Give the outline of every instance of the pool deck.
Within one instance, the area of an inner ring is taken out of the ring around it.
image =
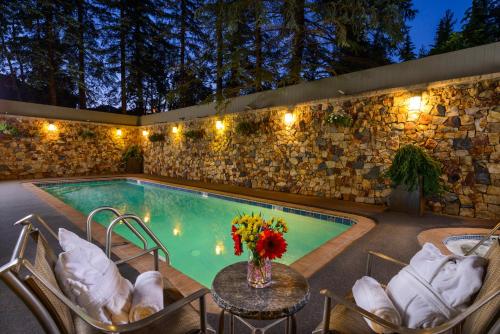
[[[369,232],[345,241],[341,248],[328,250],[318,256],[323,261],[307,274],[311,288],[311,301],[298,315],[298,333],[310,333],[321,319],[322,299],[319,295],[320,288],[329,288],[341,294],[347,293],[357,278],[363,276],[367,250],[376,250],[407,262],[419,248],[418,234],[426,230],[438,228],[492,228],[495,222],[482,220],[438,215],[427,213],[422,217],[414,217],[401,213],[387,211],[384,207],[330,199],[231,186],[140,175],[126,175],[146,178],[186,186],[207,189],[212,191],[259,198],[301,206],[313,207],[320,210],[337,211],[365,216],[376,223]],[[74,215],[69,212],[62,212],[62,207],[58,208],[56,203],[47,203],[46,199],[42,199],[25,183],[18,181],[0,182],[0,263],[7,263],[20,229],[10,226],[15,220],[35,211],[56,227],[74,229],[75,223],[80,220],[82,215]],[[25,332],[38,333],[42,331],[34,318],[26,315],[27,308],[19,301],[0,282],[0,308],[2,312],[0,319],[0,328],[6,332]],[[396,268],[385,266],[378,266],[373,274],[381,281],[386,281],[396,272]],[[125,246],[113,250],[119,256],[126,256],[130,250]],[[175,280],[176,275],[185,276],[171,268],[166,268],[168,277]],[[209,321],[214,327],[217,322],[215,314],[210,314]],[[303,268],[295,268],[305,273],[308,269],[306,264]],[[187,286],[197,282],[183,280]],[[151,269],[142,265],[136,269],[143,270]],[[277,326],[276,333],[281,329]]]

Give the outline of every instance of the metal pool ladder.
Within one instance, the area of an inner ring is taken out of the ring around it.
[[[135,235],[137,236],[143,245],[143,251],[128,258],[117,261],[116,264],[120,264],[137,258],[147,253],[153,253],[155,270],[159,270],[159,250],[162,250],[165,255],[165,260],[169,266],[170,264],[170,254],[163,244],[151,230],[142,220],[141,218],[133,214],[122,214],[115,208],[108,206],[103,206],[95,209],[90,212],[87,218],[86,227],[87,240],[92,243],[92,225],[94,216],[98,213],[107,211],[113,213],[115,217],[106,228],[106,233],[105,252],[107,257],[111,258],[112,238],[114,228],[121,222]],[[147,236],[151,239],[154,244],[154,247],[149,247],[146,238],[141,233],[130,221],[134,221]]]

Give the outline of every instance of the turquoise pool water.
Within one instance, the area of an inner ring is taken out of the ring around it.
[[[95,208],[101,206],[111,206],[116,208],[122,213],[133,213],[141,217],[151,228],[170,252],[171,264],[177,269],[205,286],[210,287],[213,279],[218,271],[229,264],[247,259],[248,251],[239,257],[234,255],[230,229],[232,218],[240,213],[261,213],[266,218],[283,217],[289,225],[289,232],[285,236],[288,243],[288,251],[279,262],[290,264],[349,228],[352,221],[338,217],[321,215],[289,208],[274,207],[264,203],[246,201],[218,195],[178,189],[158,184],[130,179],[71,183],[42,184],[38,186],[67,204],[86,215]],[[122,224],[115,229],[118,234],[141,247],[141,242]],[[99,223],[106,226],[113,219],[110,213],[100,213],[94,219]]]

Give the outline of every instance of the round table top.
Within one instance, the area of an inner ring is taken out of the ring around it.
[[[253,288],[248,285],[247,280],[247,262],[239,262],[223,268],[216,276],[212,285],[212,294],[215,302],[226,311],[238,316],[251,319],[269,320],[281,318],[293,315],[304,307],[309,300],[310,295],[308,282],[301,274],[288,266],[278,263],[272,262],[272,281],[271,285],[265,288]]]

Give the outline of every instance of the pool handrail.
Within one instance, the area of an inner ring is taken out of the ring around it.
[[[106,229],[106,238],[105,249],[106,255],[109,259],[111,255],[112,239],[113,229],[119,222],[129,220],[134,220],[142,229],[152,240],[156,245],[155,247],[145,249],[145,251],[126,260],[127,261],[134,258],[142,255],[146,253],[153,252],[155,263],[155,269],[158,270],[159,266],[158,262],[159,258],[158,250],[162,250],[165,255],[165,262],[170,266],[170,253],[163,244],[147,225],[143,222],[141,218],[136,215],[132,214],[124,214],[116,218],[110,223]]]
[[[474,251],[491,238],[500,228],[500,221],[495,227],[491,229],[489,233],[482,238],[478,243],[464,254],[466,256],[473,254]]]
[[[86,227],[87,241],[92,242],[92,226],[93,218],[96,214],[104,211],[108,211],[113,213],[117,217],[122,215],[118,210],[112,207],[108,206],[103,206],[95,209],[90,212],[87,218]],[[140,233],[135,227],[126,220],[123,220],[123,222],[141,241],[143,245],[143,249],[148,249],[147,241]]]

